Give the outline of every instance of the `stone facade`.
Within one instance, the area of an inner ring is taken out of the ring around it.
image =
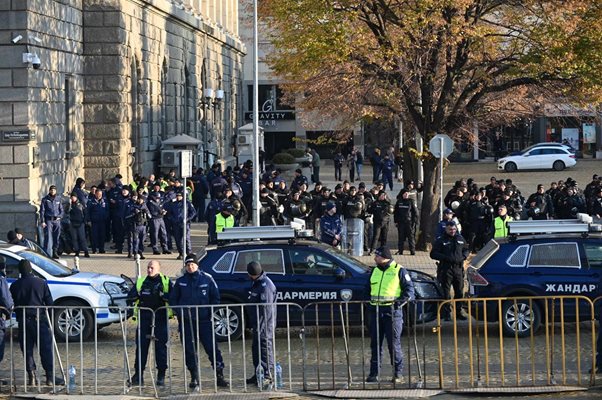
[[[186,134],[204,141],[201,149],[216,153],[225,163],[233,160],[230,144],[242,117],[240,110],[242,65],[245,49],[238,36],[237,0],[0,0],[0,235],[18,225],[32,235],[36,225],[35,210],[50,185],[55,184],[61,193],[68,193],[78,176],[85,177],[88,186],[120,173],[128,183],[136,171],[146,175],[159,170],[161,141],[178,134]],[[199,106],[205,88],[224,90],[224,98],[220,101],[205,98],[205,106]],[[39,69],[23,61],[23,53],[35,54],[40,60]]]

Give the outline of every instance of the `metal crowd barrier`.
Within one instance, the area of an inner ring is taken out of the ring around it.
[[[216,373],[210,362],[216,363],[217,353],[206,355],[200,340],[204,326],[198,323],[182,331],[177,318],[165,320],[167,332],[167,368],[164,388],[156,385],[156,314],[147,309],[140,309],[151,316],[150,346],[145,371],[134,371],[134,358],[142,356],[136,338],[141,336],[141,322],[128,317],[135,313],[132,307],[119,309],[120,323],[93,332],[89,339],[55,339],[55,324],[60,315],[72,320],[61,320],[63,326],[81,327],[85,323],[84,315],[91,315],[95,327],[97,308],[75,307],[19,308],[13,312],[25,316],[29,310],[38,334],[47,318],[52,344],[52,378],[63,377],[67,384],[46,386],[40,378],[33,386],[28,383],[25,355],[18,349],[17,326],[7,323],[5,341],[7,350],[0,366],[0,378],[6,369],[10,373],[8,392],[13,393],[74,393],[83,395],[136,393],[143,396],[155,397],[191,393],[240,392],[251,393],[263,390],[312,391],[348,389],[432,389],[452,391],[477,391],[489,388],[521,389],[540,387],[585,387],[596,385],[596,376],[588,371],[597,369],[595,358],[598,329],[593,315],[601,313],[602,297],[592,301],[582,296],[548,296],[436,301],[421,300],[403,305],[403,375],[401,383],[392,382],[393,367],[389,365],[389,354],[384,350],[379,382],[366,384],[370,362],[369,305],[365,302],[320,302],[301,307],[293,303],[261,304],[225,304],[217,306],[171,307],[182,322],[192,320],[180,318],[184,313],[199,321],[202,313],[234,315],[234,320],[213,321],[226,336],[222,342],[211,334],[211,345],[219,345],[224,361],[224,377],[230,384],[228,388],[218,388]],[[260,388],[245,381],[256,373],[252,363],[252,333],[247,329],[237,329],[233,321],[247,328],[265,307],[277,307],[278,322],[271,339],[274,361],[272,373],[273,386]],[[539,330],[509,335],[498,321],[524,325],[525,321],[521,304],[539,311]],[[185,360],[187,332],[192,332],[199,387],[193,390],[188,387],[190,376]],[[25,332],[22,342],[35,341],[34,359],[38,367],[37,377],[43,376],[38,348],[49,337],[30,338]],[[131,386],[127,383],[135,372],[145,377],[143,385]],[[76,367],[75,387],[69,388],[69,365]],[[443,321],[442,314],[445,305],[451,306],[451,321]],[[461,308],[469,319],[462,321],[455,317]],[[506,305],[506,315],[503,320],[502,305]],[[276,362],[280,362],[281,374],[277,371]],[[275,382],[280,374],[281,387]]]

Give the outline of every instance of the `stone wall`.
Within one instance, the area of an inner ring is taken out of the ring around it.
[[[207,3],[199,1],[136,0],[0,0],[0,240],[7,230],[21,225],[31,236],[35,230],[35,210],[50,185],[55,183],[60,193],[68,194],[78,176],[85,177],[88,186],[119,173],[129,182],[136,171],[146,175],[159,169],[161,141],[177,134],[186,134],[204,140],[204,147],[219,154],[223,160],[231,159],[230,138],[240,124],[240,84],[244,48],[231,25],[222,26],[198,12]],[[203,88],[224,89],[225,97],[219,106],[210,105],[206,110],[206,125],[198,106]],[[23,63],[23,53],[36,54],[40,60],[40,69],[34,69],[31,63]],[[9,131],[31,132],[19,141],[9,141],[4,134]],[[23,38],[16,43],[11,40],[19,35]],[[193,8],[182,6],[191,3]]]

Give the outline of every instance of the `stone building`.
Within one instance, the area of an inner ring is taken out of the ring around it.
[[[59,193],[69,193],[77,177],[85,177],[88,186],[120,173],[128,183],[137,171],[147,176],[161,167],[161,141],[182,133],[203,141],[199,153],[209,151],[228,164],[234,162],[232,146],[237,127],[241,125],[242,63],[246,48],[238,37],[238,0],[0,0],[0,239],[8,229],[20,226],[32,234],[36,225],[35,217],[37,206],[51,184],[57,185]],[[197,164],[205,163],[204,157],[197,157]]]

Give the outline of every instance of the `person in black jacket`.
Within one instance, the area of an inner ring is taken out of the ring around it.
[[[459,299],[463,298],[464,286],[464,261],[467,257],[469,253],[465,240],[457,231],[456,223],[452,220],[446,223],[445,233],[436,239],[433,245],[430,255],[431,258],[438,261],[437,272],[437,279],[440,283],[443,291],[443,295],[445,299],[451,299],[451,295],[450,290],[453,285],[454,292],[454,299]],[[451,309],[448,304],[443,310],[443,316],[445,320],[451,320]],[[461,311],[461,306],[456,307],[456,318],[462,320],[468,319]]]
[[[79,256],[82,250],[84,253],[84,257],[90,257],[87,245],[87,242],[85,230],[85,224],[88,222],[86,210],[85,206],[80,202],[76,193],[72,193],[67,211],[70,221],[70,229],[73,249],[75,250],[75,256]]]
[[[272,281],[263,270],[259,262],[252,261],[247,266],[247,271],[252,283],[248,299],[250,304],[263,304],[252,306],[248,309],[251,326],[253,330],[252,358],[255,373],[260,365],[263,372],[264,380],[262,389],[267,389],[273,383],[272,374],[274,370],[274,365],[273,340],[276,323],[276,316],[277,312],[276,303],[277,290]],[[247,379],[247,384],[257,384],[257,374]]]
[[[31,263],[27,260],[20,260],[18,266],[20,277],[10,286],[10,292],[13,298],[16,311],[16,317],[19,328],[19,337],[20,349],[24,352],[29,385],[35,385],[37,381],[36,372],[36,366],[33,353],[34,346],[39,342],[39,351],[42,365],[46,373],[46,385],[64,385],[64,379],[56,376],[53,382],[54,364],[52,346],[52,336],[47,315],[48,309],[43,307],[53,307],[53,300],[48,285],[46,281],[33,275]]]
[[[398,254],[403,254],[404,244],[407,239],[408,242],[409,249],[411,255],[415,255],[415,234],[418,217],[418,213],[414,200],[409,198],[409,194],[407,189],[401,189],[400,196],[395,205],[394,218],[394,222],[398,231]]]

